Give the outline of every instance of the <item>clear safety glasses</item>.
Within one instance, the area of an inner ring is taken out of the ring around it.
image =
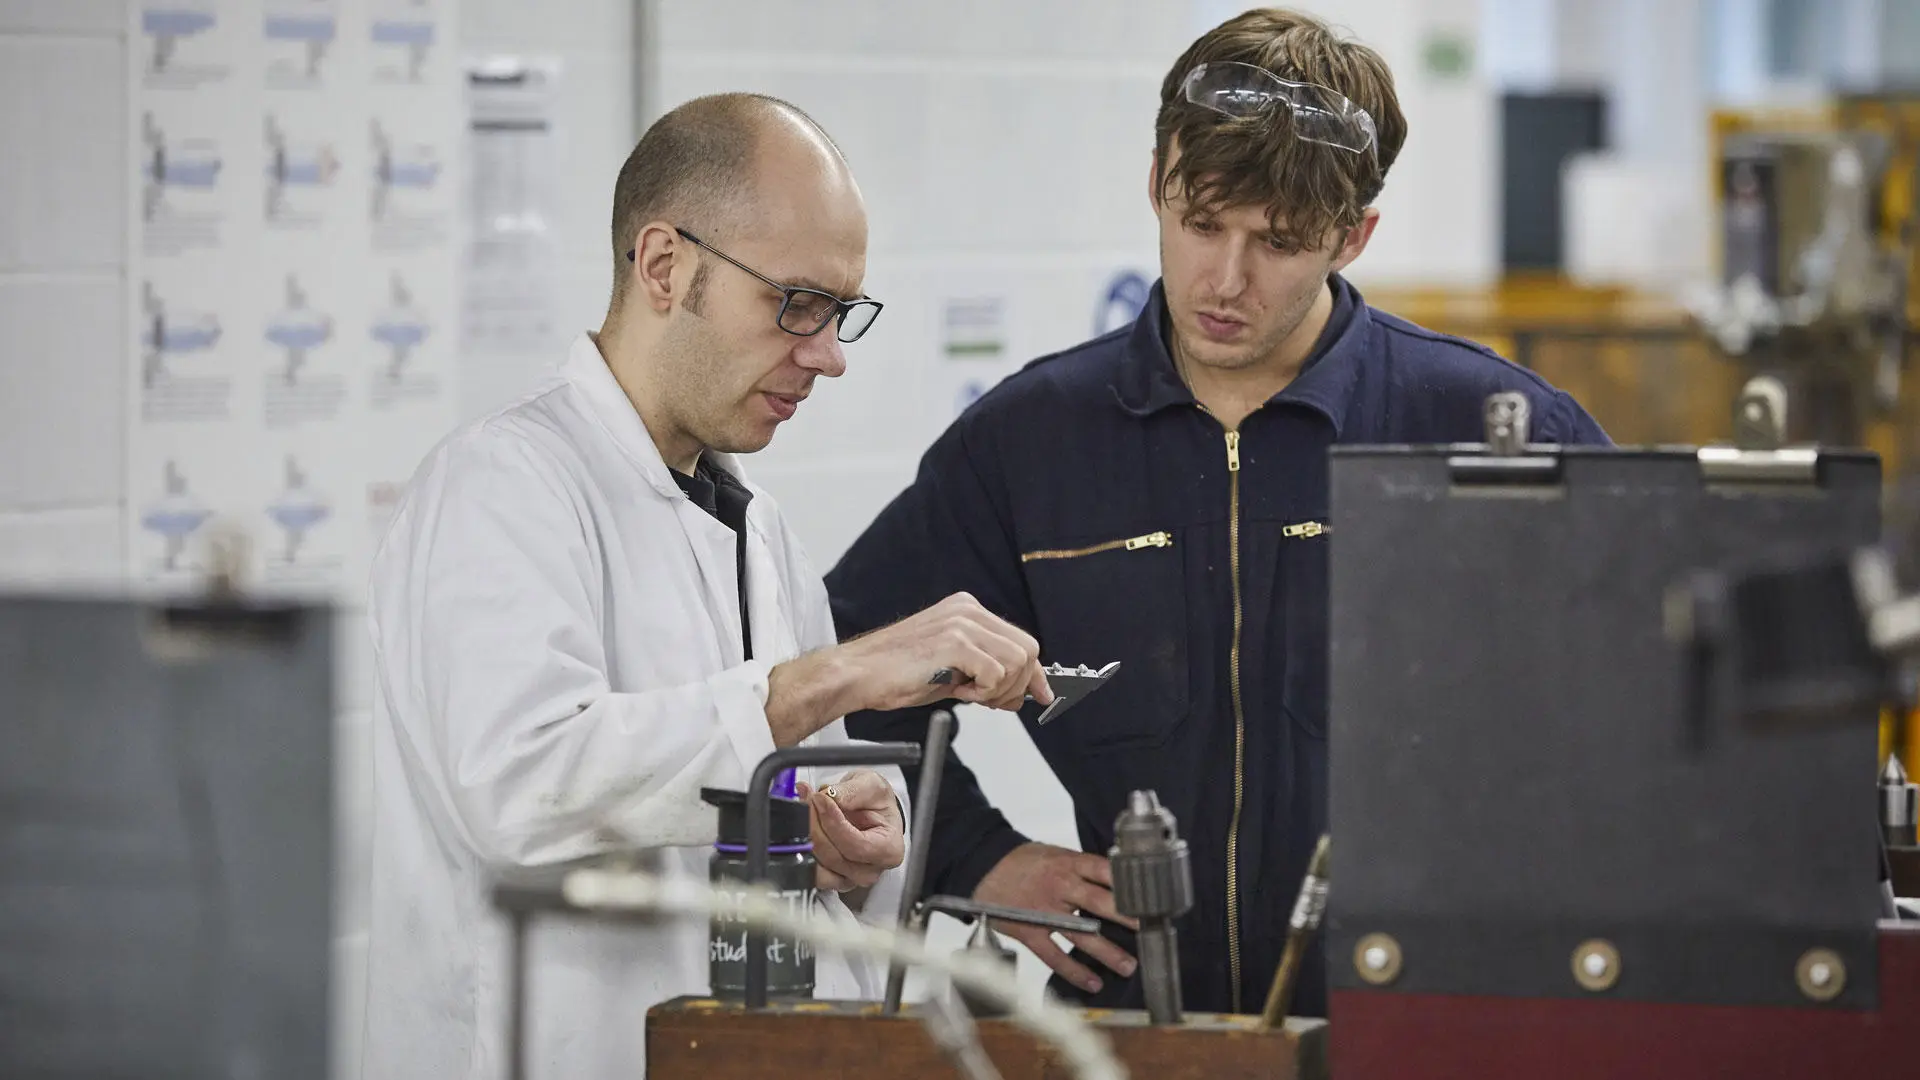
[[[1301,140],[1331,146],[1358,154],[1373,151],[1377,137],[1373,118],[1351,100],[1323,86],[1289,81],[1257,66],[1235,62],[1214,62],[1197,65],[1182,82],[1184,100],[1230,117],[1240,118],[1259,115],[1284,104],[1291,112],[1295,136]]]

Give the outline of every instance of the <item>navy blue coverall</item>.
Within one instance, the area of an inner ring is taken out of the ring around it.
[[[1421,328],[1368,306],[1351,284],[1334,277],[1335,310],[1300,375],[1230,432],[1199,406],[1171,364],[1160,284],[1134,325],[1031,363],[973,404],[926,452],[914,483],[886,507],[826,578],[841,639],[889,624],[960,590],[1036,636],[1045,663],[1124,665],[1112,683],[1042,729],[1030,702],[1021,717],[1038,748],[1073,800],[1083,850],[1105,854],[1130,790],[1154,789],[1190,846],[1196,904],[1178,925],[1184,1004],[1191,1011],[1259,1011],[1282,950],[1291,908],[1313,846],[1327,825],[1328,559],[1328,446],[1340,444],[1483,442],[1485,397],[1516,389],[1530,398],[1534,442],[1607,443],[1603,430],[1570,396],[1481,346]],[[968,767],[947,763],[928,862],[927,891],[966,896],[1007,852],[1026,841],[985,798]],[[924,740],[929,708],[850,716],[849,732],[867,740]],[[1138,977],[1123,979],[1097,966],[1105,987],[1092,998],[1056,977],[1052,988],[1066,998],[1115,1007],[1143,1007]],[[1301,975],[1294,1012],[1325,1014],[1324,960],[1314,950]],[[1102,932],[1132,952],[1133,934],[1109,923]]]

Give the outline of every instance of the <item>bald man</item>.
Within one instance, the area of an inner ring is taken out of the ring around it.
[[[702,788],[744,789],[756,763],[779,746],[847,742],[841,716],[854,710],[903,708],[952,696],[1010,709],[1030,693],[1051,700],[1033,639],[960,595],[852,643],[836,644],[824,586],[770,497],[743,478],[736,456],[763,449],[823,377],[835,378],[882,305],[862,293],[867,231],[861,193],[834,143],[795,106],[755,95],[721,95],[683,104],[650,128],[619,172],[612,215],[613,295],[603,327],[575,339],[560,371],[515,404],[450,436],[423,461],[375,558],[370,616],[378,680],[374,734],[375,815],[365,1075],[370,1080],[493,1080],[504,1073],[508,944],[485,896],[490,873],[645,847],[661,874],[705,879],[717,821]],[[686,920],[615,929],[560,921],[536,926],[528,947],[530,1069],[532,1077],[632,1077],[644,1070],[644,1012],[657,1001],[709,990],[706,925]],[[815,917],[892,922],[897,912],[907,801],[898,769],[802,779],[818,864]],[[867,961],[820,954],[817,997],[879,997],[885,972]],[[965,675],[959,692],[928,682],[943,667]]]

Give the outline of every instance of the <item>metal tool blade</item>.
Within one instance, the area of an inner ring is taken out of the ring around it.
[[[1037,718],[1036,723],[1044,725],[1054,719],[1106,683],[1121,667],[1121,661],[1114,661],[1097,670],[1083,665],[1071,668],[1063,665],[1051,665],[1042,668],[1056,699]],[[929,679],[929,685],[948,685],[956,682],[956,674],[952,668],[942,668]]]
[[[1036,720],[1036,724],[1045,725],[1104,685],[1121,667],[1120,661],[1113,661],[1096,671],[1083,665],[1073,669],[1057,666],[1045,668],[1049,684],[1056,698]]]

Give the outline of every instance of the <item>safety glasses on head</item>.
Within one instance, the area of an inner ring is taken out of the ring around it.
[[[1189,102],[1234,118],[1257,116],[1283,105],[1290,110],[1295,136],[1301,140],[1331,146],[1357,154],[1373,152],[1378,137],[1372,116],[1349,99],[1326,87],[1283,79],[1262,67],[1236,62],[1211,62],[1198,65],[1182,81],[1182,95]]]

